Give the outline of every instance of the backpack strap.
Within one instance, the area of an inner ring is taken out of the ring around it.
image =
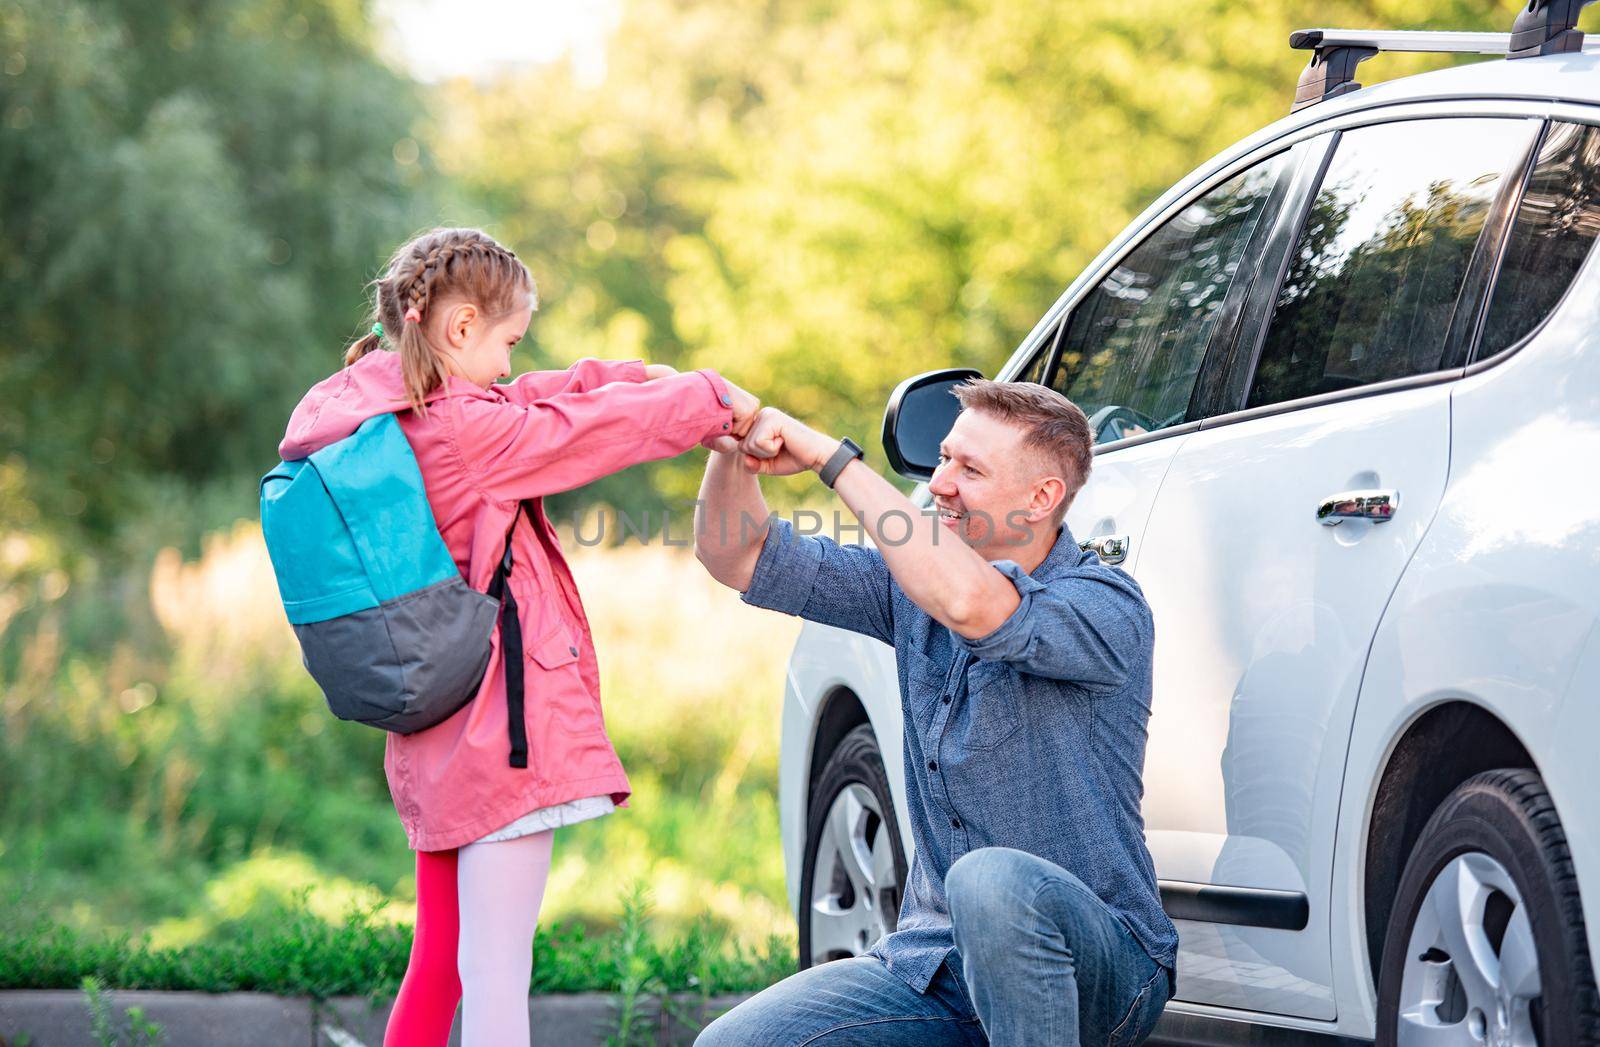
[[[500,601],[499,628],[506,686],[510,743],[509,765],[515,768],[526,768],[528,761],[524,708],[525,704],[523,644],[517,605],[508,585],[508,578],[513,564],[512,537],[526,503],[519,501],[507,538],[504,553],[486,594]]]

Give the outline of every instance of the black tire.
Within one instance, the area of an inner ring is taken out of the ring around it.
[[[825,822],[834,803],[846,789],[854,785],[864,787],[876,802],[881,818],[875,825],[869,820],[866,830],[874,841],[879,833],[887,833],[894,866],[892,893],[881,891],[877,904],[890,931],[894,929],[906,876],[906,862],[889,783],[877,741],[870,725],[863,724],[850,731],[838,744],[828,758],[811,790],[804,847],[797,918],[799,931],[799,968],[803,970],[813,965],[812,919],[813,885]]]
[[[1509,874],[1528,919],[1538,963],[1540,995],[1528,1006],[1531,1027],[1542,1047],[1589,1047],[1600,1044],[1600,1001],[1590,957],[1578,884],[1562,825],[1541,777],[1530,769],[1501,769],[1478,774],[1455,789],[1436,810],[1417,840],[1400,881],[1385,938],[1378,987],[1378,1047],[1398,1047],[1404,977],[1409,957],[1412,935],[1428,892],[1441,872],[1463,855],[1486,854]],[[1446,1022],[1474,1020],[1468,1008],[1468,997],[1452,974],[1442,983],[1450,988],[1432,1016]],[[1485,933],[1498,959],[1514,904],[1508,896],[1500,894],[1498,905],[1504,916],[1492,920],[1488,907],[1497,903],[1492,890],[1484,912]],[[1443,952],[1434,959],[1443,969],[1454,961]],[[1500,941],[1487,928],[1498,926]]]

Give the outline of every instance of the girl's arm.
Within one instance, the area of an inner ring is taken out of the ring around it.
[[[531,371],[518,376],[506,383],[495,386],[510,402],[524,407],[537,400],[571,392],[584,392],[612,382],[640,383],[648,380],[652,368],[661,365],[646,365],[642,360],[612,361],[585,357],[579,360],[566,370]]]
[[[583,392],[562,392],[530,401],[526,406],[473,397],[449,398],[455,440],[467,472],[484,495],[503,502],[566,491],[635,464],[670,457],[721,436],[739,437],[748,429],[760,404],[756,399],[709,369],[638,383],[615,382]]]

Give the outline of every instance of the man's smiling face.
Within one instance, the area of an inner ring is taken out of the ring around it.
[[[963,410],[940,446],[940,463],[928,485],[942,525],[959,534],[967,544],[989,560],[1013,558],[1019,544],[1030,537],[1028,528],[1008,525],[1008,513],[1027,512],[1040,476],[1041,461],[1037,452],[1023,446],[1024,432],[1019,426],[978,410]]]

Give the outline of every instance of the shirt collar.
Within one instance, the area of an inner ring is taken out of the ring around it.
[[[1064,522],[1057,533],[1054,544],[1044,560],[1031,572],[1034,577],[1043,580],[1051,578],[1080,563],[1084,555],[1070,529]]]
[[[1045,559],[1030,572],[1025,572],[1014,560],[1008,559],[993,561],[992,565],[1017,583],[1019,592],[1025,593],[1044,588],[1043,583],[1081,563],[1086,553],[1081,549],[1068,527],[1063,523],[1057,533],[1055,541]]]

